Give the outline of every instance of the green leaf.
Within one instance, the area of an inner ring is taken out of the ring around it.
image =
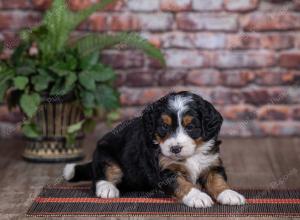
[[[94,78],[90,76],[90,74],[85,73],[87,72],[83,72],[79,74],[79,81],[82,86],[88,90],[93,91],[96,89],[96,84]]]
[[[36,69],[34,67],[30,66],[20,66],[22,67],[18,67],[16,70],[17,74],[20,75],[30,75],[36,73]]]
[[[119,106],[119,96],[117,92],[112,88],[106,85],[99,85],[96,90],[96,102],[98,106],[103,107],[107,110],[113,110],[118,108]]]
[[[90,109],[90,108],[94,108],[95,106],[95,97],[94,93],[87,91],[81,91],[80,95],[81,99],[81,101],[84,107]]]
[[[41,135],[41,131],[38,128],[36,124],[26,122],[22,125],[21,129],[23,133],[26,137],[32,138],[36,138],[40,136]]]
[[[143,38],[137,34],[131,33],[122,33],[114,35],[98,35],[92,34],[84,37],[77,41],[75,45],[82,57],[88,56],[90,54],[96,51],[99,51],[108,48],[112,47],[119,44],[125,44],[131,47],[142,50],[144,52],[149,56],[158,60],[159,60],[162,65],[165,65],[165,61],[164,56],[158,48],[151,44]]]
[[[45,70],[41,69],[40,69],[37,71],[41,74],[32,77],[32,84],[34,85],[34,89],[39,92],[44,90],[48,88],[49,83],[53,81],[53,79]]]
[[[10,85],[8,81],[4,81],[0,83],[0,103],[3,103],[6,92],[9,87],[9,85]]]
[[[41,101],[41,98],[39,94],[37,93],[32,93],[30,94],[24,94],[21,96],[20,103],[21,108],[26,115],[30,118],[32,118],[36,113],[38,109],[39,105]]]
[[[23,76],[19,76],[13,79],[14,83],[14,85],[17,89],[24,90],[29,81],[27,77]]]
[[[29,46],[27,44],[21,43],[14,51],[12,55],[11,60],[13,64],[14,65],[18,65],[20,63],[21,59],[21,58],[23,54],[28,48]]]
[[[92,117],[94,113],[94,112],[93,108],[84,108],[83,110],[85,118],[86,117]]]
[[[54,65],[48,68],[51,70],[56,74],[59,76],[65,76],[69,74],[73,73],[69,67],[67,63],[59,62]]]
[[[89,55],[85,57],[82,57],[80,60],[80,68],[84,70],[88,70],[92,67],[98,63],[99,59],[99,52],[97,51],[93,53],[92,53]]]
[[[65,77],[65,81],[64,85],[62,89],[64,94],[66,94],[71,91],[74,87],[74,85],[77,79],[77,75],[75,73],[71,73]]]
[[[61,80],[57,80],[52,87],[50,91],[50,95],[54,95],[52,96],[56,95],[60,96],[64,95],[62,89],[63,85],[63,81]]]
[[[110,68],[108,67],[106,68],[104,68],[101,72],[97,72],[94,77],[97,82],[104,82],[112,80],[115,80],[116,76],[115,72]]]
[[[69,133],[73,133],[77,132],[81,129],[84,122],[85,121],[81,121],[68,127],[67,132]]]
[[[96,124],[95,120],[91,119],[86,119],[84,122],[82,128],[83,126],[83,130],[86,134],[87,133],[93,132],[95,128],[97,123]]]

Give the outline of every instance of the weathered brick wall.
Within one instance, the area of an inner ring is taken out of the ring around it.
[[[136,116],[144,105],[173,90],[190,90],[200,94],[214,103],[226,119],[221,134],[229,136],[300,135],[300,86],[299,82],[300,74],[300,0],[291,1],[249,0],[128,0],[112,7],[105,12],[96,13],[78,29],[78,32],[98,32],[135,31],[139,32],[164,51],[167,61],[167,68],[161,69],[157,62],[148,59],[139,52],[120,47],[110,51],[106,51],[102,60],[118,69],[119,77],[118,84],[122,93],[121,100],[123,107],[121,111],[123,118]],[[22,28],[34,25],[38,22],[43,9],[47,7],[47,0],[0,0],[0,39],[4,39],[7,49],[3,57],[9,55],[9,49],[17,45],[18,41],[15,32]],[[13,133],[16,123],[22,118],[18,112],[8,113],[5,106],[0,106],[0,128],[4,134]],[[82,9],[95,0],[70,0],[72,9]]]

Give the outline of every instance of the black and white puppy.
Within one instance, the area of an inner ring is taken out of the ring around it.
[[[122,123],[102,138],[98,143],[94,153],[92,162],[80,165],[72,164],[66,165],[63,175],[66,180],[71,182],[92,180],[95,195],[102,198],[112,198],[119,197],[119,190],[141,191],[158,189],[174,196],[190,207],[210,207],[213,203],[213,199],[221,204],[232,205],[240,205],[245,203],[245,197],[230,189],[226,181],[226,174],[219,155],[219,143],[218,136],[223,119],[219,112],[209,102],[190,92],[181,92],[170,94],[151,104],[143,111],[142,116]]]

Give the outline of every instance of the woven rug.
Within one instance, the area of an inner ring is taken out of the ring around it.
[[[174,199],[166,196],[160,192],[132,192],[122,194],[120,198],[110,199],[106,199],[96,198],[91,191],[89,186],[51,185],[43,188],[42,192],[34,201],[27,213],[27,216],[119,216],[214,216],[235,216],[240,217],[244,216],[287,217],[300,217],[300,190],[237,190],[245,196],[247,200],[247,204],[243,206],[228,206],[216,204],[209,208],[191,208],[179,203]]]

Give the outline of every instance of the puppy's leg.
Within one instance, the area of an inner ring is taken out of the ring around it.
[[[231,190],[226,181],[224,175],[221,173],[214,170],[208,172],[206,181],[205,186],[209,194],[213,196],[219,203],[226,205],[241,205],[246,203],[245,199],[242,195],[235,191]],[[224,173],[224,168],[223,171]]]
[[[93,171],[93,190],[97,197],[106,198],[114,198],[119,197],[119,191],[116,186],[117,184],[121,182],[121,181],[123,174],[121,169],[117,162],[108,154],[106,150],[103,150],[100,148],[104,146],[99,145],[93,156],[92,173]]]
[[[175,195],[177,199],[180,200],[186,205],[190,207],[201,208],[208,207],[212,206],[213,202],[209,195],[205,194],[207,193],[202,192],[182,175],[170,170],[164,170],[161,174],[161,180],[159,184],[159,187],[164,191],[169,194]]]
[[[100,178],[100,176],[96,177],[96,181],[94,182],[95,186],[95,192],[96,196],[103,198],[115,198],[119,197],[119,191],[116,186],[119,182],[120,184],[123,174],[121,168],[115,163],[113,162],[109,162],[104,168],[104,177],[106,178]]]

